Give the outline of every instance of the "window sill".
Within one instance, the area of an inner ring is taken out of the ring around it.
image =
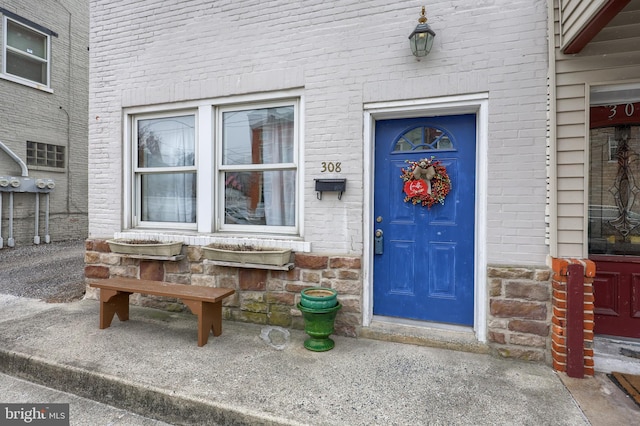
[[[8,74],[4,74],[0,73],[0,78],[6,80],[29,87],[48,93],[53,94],[54,90],[44,85],[43,85],[13,76]]]
[[[262,238],[256,236],[246,237],[242,236],[212,235],[202,235],[176,232],[148,231],[130,231],[116,232],[113,238],[134,239],[155,239],[163,241],[182,241],[185,245],[204,246],[214,243],[219,244],[246,245],[250,245],[258,247],[268,247],[290,249],[295,252],[303,253],[307,253],[311,252],[311,243],[291,238],[283,238],[276,236],[268,236],[266,235]]]
[[[38,171],[43,171],[57,173],[64,173],[66,172],[66,168],[61,168],[45,166],[28,165],[29,170]]]

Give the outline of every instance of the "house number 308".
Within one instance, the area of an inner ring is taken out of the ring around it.
[[[341,171],[341,162],[335,162],[337,163],[329,162],[322,162],[321,165],[321,172],[335,172],[340,173]]]

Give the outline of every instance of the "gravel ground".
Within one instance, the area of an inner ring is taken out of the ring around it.
[[[12,248],[5,247],[0,250],[0,293],[23,297],[40,299],[53,303],[60,303],[67,302],[82,298],[85,292],[84,271],[84,240],[76,240],[72,241],[54,242],[49,244],[31,245],[23,245]]]

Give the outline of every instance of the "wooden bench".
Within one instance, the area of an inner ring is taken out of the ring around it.
[[[219,336],[222,332],[222,300],[234,293],[235,289],[197,286],[167,283],[166,282],[115,277],[88,283],[92,287],[100,289],[100,329],[109,328],[115,313],[121,321],[127,321],[129,317],[129,295],[133,293],[170,297],[180,299],[198,318],[198,346],[201,347],[207,343],[210,331],[213,330],[214,336]]]

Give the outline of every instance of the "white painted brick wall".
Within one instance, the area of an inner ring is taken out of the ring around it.
[[[543,264],[547,250],[544,244],[546,77],[546,2],[542,0],[433,0],[427,6],[428,21],[437,34],[433,50],[427,58],[418,62],[410,53],[407,37],[416,24],[423,1],[308,0],[303,2],[283,0],[254,1],[154,0],[91,0],[90,160],[90,235],[96,237],[112,236],[122,228],[122,107],[188,100],[213,98],[303,87],[304,99],[304,236],[315,252],[361,254],[363,249],[364,179],[363,104],[369,102],[396,101],[481,92],[489,92],[489,188],[480,188],[480,197],[488,196],[488,262]],[[340,202],[334,194],[327,194],[318,202],[313,186],[323,161],[340,161],[348,186]]]

